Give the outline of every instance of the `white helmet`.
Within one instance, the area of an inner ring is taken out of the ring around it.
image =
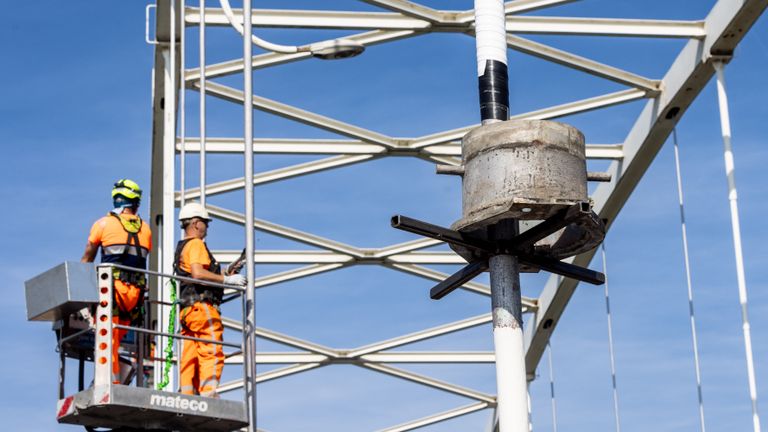
[[[191,202],[184,205],[181,209],[179,213],[179,220],[181,221],[197,217],[204,220],[210,221],[211,219],[206,209],[199,203],[195,202]]]

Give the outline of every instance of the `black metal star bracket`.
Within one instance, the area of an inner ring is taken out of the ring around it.
[[[446,242],[453,246],[471,251],[472,260],[464,267],[435,286],[430,291],[430,298],[437,300],[442,298],[488,269],[488,257],[495,255],[512,255],[518,257],[520,263],[535,268],[593,284],[598,285],[605,283],[605,277],[603,273],[560,261],[549,254],[537,252],[535,244],[546,237],[568,226],[579,226],[589,230],[604,230],[602,223],[584,202],[566,208],[524,232],[504,241],[494,242],[472,234],[464,233],[400,215],[392,216],[391,227]]]

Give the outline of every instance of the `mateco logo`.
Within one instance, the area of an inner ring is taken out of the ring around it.
[[[150,401],[150,405],[179,409],[201,412],[206,412],[208,408],[207,402],[187,399],[180,396],[173,396],[151,395]]]

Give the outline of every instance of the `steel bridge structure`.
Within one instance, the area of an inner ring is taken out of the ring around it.
[[[217,61],[215,32],[234,32],[218,1],[158,0],[153,10],[155,26],[148,25],[147,38],[154,46],[151,220],[159,226],[159,250],[152,255],[152,269],[170,273],[178,230],[174,215],[180,205],[191,200],[202,201],[215,220],[253,229],[258,233],[302,244],[304,248],[266,249],[257,245],[253,258],[256,265],[255,290],[280,290],[294,281],[357,266],[376,266],[436,282],[449,275],[437,267],[464,264],[464,260],[432,239],[419,239],[371,248],[363,237],[354,245],[259,217],[260,208],[282,206],[281,202],[258,202],[253,220],[247,220],[245,213],[220,203],[241,199],[247,181],[256,187],[359,165],[358,174],[371,162],[390,158],[419,160],[429,164],[460,165],[461,137],[477,125],[460,125],[419,136],[397,136],[361,126],[322,113],[338,111],[332,108],[314,111],[254,93],[251,100],[255,111],[317,128],[319,138],[266,136],[254,127],[253,150],[256,159],[282,155],[300,162],[258,171],[251,179],[242,176],[243,135],[222,136],[213,124],[227,116],[226,102],[241,107],[246,99],[242,83],[244,64],[242,56]],[[605,144],[591,143],[587,135],[586,157],[612,179],[589,187],[596,213],[611,225],[684,113],[723,64],[727,64],[739,42],[768,6],[768,0],[720,0],[699,20],[621,19],[557,16],[558,7],[575,0],[518,0],[506,2],[506,38],[508,49],[612,82],[619,90],[571,100],[567,86],[562,89],[563,102],[520,113],[512,103],[512,119],[557,119],[637,101],[643,104],[622,142]],[[290,347],[282,351],[257,351],[258,384],[334,365],[351,365],[462,397],[468,401],[451,409],[403,421],[381,430],[391,432],[412,430],[495,407],[497,396],[400,366],[416,364],[493,364],[493,351],[409,350],[408,345],[490,324],[490,307],[487,312],[358,346],[329,346],[300,338],[282,330],[255,326],[257,340]],[[434,34],[458,34],[472,42],[474,10],[441,10],[407,0],[362,0],[359,9],[342,11],[281,9],[260,9],[257,1],[251,14],[255,33],[285,35],[278,29],[292,29],[302,37],[317,38],[324,30],[366,46],[366,51],[355,62],[388,43],[407,51],[407,40]],[[539,35],[596,36],[620,40],[630,37],[682,40],[682,48],[664,74],[648,77],[536,41]],[[534,296],[524,297],[526,366],[529,378],[533,380],[549,341],[578,285],[575,281],[552,274]],[[296,62],[320,62],[307,51],[290,54],[263,51],[249,59],[256,76],[266,69],[289,67]],[[209,174],[222,166],[207,162],[228,160],[229,179],[207,182]],[[489,285],[478,281],[465,284],[462,288],[478,296],[489,296]],[[361,109],[378,101],[365,98],[366,88],[345,88],[338,92],[357,92]],[[215,253],[222,262],[234,261],[240,251],[216,249]],[[575,264],[588,267],[595,251],[570,259]],[[224,382],[221,392],[242,389],[241,379]],[[342,72],[348,59],[318,65]],[[201,182],[189,188],[188,173],[199,169]],[[240,322],[227,318],[225,327],[241,332]],[[314,204],[304,203],[284,210],[298,212]],[[232,352],[228,364],[242,363],[242,356]],[[154,295],[167,298],[168,293],[155,286]],[[243,21],[243,9],[235,9],[235,20]],[[381,311],[397,321],[399,311]],[[378,222],[382,231],[390,230],[386,220]],[[201,162],[199,168],[188,163],[192,156]],[[510,62],[511,80],[515,80],[515,64]],[[212,246],[216,248],[216,227],[212,232]],[[442,198],[458,201],[458,194]],[[200,103],[190,109],[189,99]],[[242,126],[238,116],[235,130]]]

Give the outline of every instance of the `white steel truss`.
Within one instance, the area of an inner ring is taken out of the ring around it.
[[[612,181],[600,184],[592,195],[596,212],[611,224],[683,113],[714,74],[713,62],[729,59],[739,41],[768,5],[768,0],[718,1],[706,17],[699,21],[585,18],[519,15],[537,9],[550,8],[576,0],[518,0],[507,2],[507,48],[626,86],[623,90],[513,115],[518,119],[552,119],[644,99],[648,100],[623,143],[587,145],[587,159],[608,161]],[[168,272],[173,248],[173,209],[181,200],[200,199],[200,187],[182,191],[175,187],[175,153],[197,154],[202,150],[200,137],[176,137],[177,110],[175,100],[181,91],[198,91],[204,77],[207,95],[242,105],[245,99],[243,91],[214,80],[243,72],[243,58],[205,65],[203,78],[199,67],[180,71],[180,33],[185,26],[230,26],[221,8],[207,7],[203,18],[200,8],[178,0],[175,26],[171,24],[171,0],[158,0],[153,109],[153,137],[152,218],[162,224],[163,236],[159,256],[153,256],[153,267]],[[346,137],[342,139],[254,138],[252,151],[257,154],[323,155],[327,157],[254,174],[253,179],[234,178],[205,185],[206,197],[243,189],[248,180],[257,186],[393,156],[418,158],[429,163],[460,164],[460,139],[476,124],[416,137],[393,137],[255,94],[252,108]],[[383,430],[408,431],[496,406],[495,396],[392,366],[392,364],[493,363],[493,352],[421,351],[389,351],[394,348],[483,325],[492,321],[488,313],[351,349],[332,348],[264,328],[256,328],[257,337],[290,347],[296,351],[256,353],[256,364],[284,365],[255,377],[260,383],[335,364],[349,364],[467,398],[472,403]],[[256,289],[357,265],[376,265],[437,282],[449,276],[425,265],[464,264],[454,252],[423,250],[440,243],[426,238],[375,249],[355,246],[257,218],[251,222],[256,230],[307,245],[312,250],[256,250],[255,264],[289,264],[302,266],[256,278]],[[382,10],[377,12],[253,9],[252,18],[255,27],[350,30],[363,31],[346,37],[368,47],[436,32],[473,35],[474,11],[443,11],[405,0],[361,0]],[[684,39],[688,41],[664,76],[650,78],[524,38],[520,34],[579,35]],[[532,380],[547,344],[576,287],[577,281],[552,275],[537,298],[524,298],[527,325],[525,331],[527,373]],[[291,54],[265,53],[251,57],[253,70],[273,67],[310,58],[309,52]],[[243,137],[205,137],[205,150],[208,154],[244,152]],[[241,213],[207,204],[214,218],[244,226],[249,223]],[[465,283],[464,290],[487,296],[490,288],[480,282]],[[574,263],[586,267],[595,251],[570,259]],[[222,262],[231,261],[239,254],[235,251],[215,251]],[[221,392],[242,388],[242,379],[223,384]],[[239,321],[225,320],[226,328],[242,331]],[[237,352],[228,358],[227,363],[242,363],[242,356]],[[235,9],[235,19],[242,21],[244,11]]]

